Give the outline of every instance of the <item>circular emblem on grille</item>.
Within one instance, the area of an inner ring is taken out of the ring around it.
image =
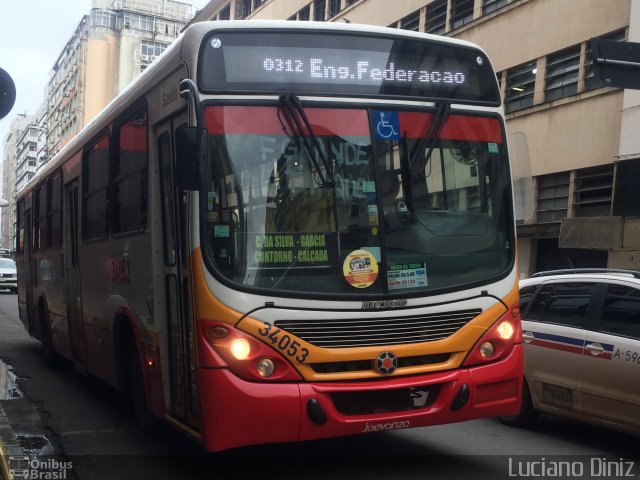
[[[395,354],[391,352],[383,352],[378,355],[376,362],[376,367],[379,372],[383,374],[391,374],[397,369],[398,365],[398,360]]]

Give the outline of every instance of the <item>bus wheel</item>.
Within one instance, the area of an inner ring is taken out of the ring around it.
[[[132,414],[137,423],[145,430],[150,431],[155,431],[157,427],[158,423],[155,417],[150,413],[148,408],[142,367],[138,350],[135,342],[131,341],[130,347],[128,350],[128,384],[127,386],[129,405]]]
[[[45,363],[48,367],[53,368],[58,367],[60,358],[53,348],[52,336],[47,314],[42,304],[39,310],[40,324],[40,339],[42,346],[42,352]]]
[[[525,379],[523,385],[521,408],[520,412],[516,415],[508,416],[502,416],[498,417],[501,422],[507,425],[523,428],[530,427],[534,422],[538,415],[538,412],[533,407],[530,390]]]

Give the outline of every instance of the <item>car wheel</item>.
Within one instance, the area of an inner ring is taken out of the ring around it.
[[[508,416],[502,416],[498,417],[501,422],[507,425],[523,428],[531,426],[538,415],[538,413],[533,407],[530,390],[525,379],[523,385],[521,408],[520,412],[516,415]]]

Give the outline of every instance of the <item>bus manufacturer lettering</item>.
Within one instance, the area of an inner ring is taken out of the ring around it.
[[[408,303],[408,299],[400,299],[396,300],[391,300],[369,301],[362,301],[362,310],[372,310],[392,308],[400,308],[405,307]]]
[[[365,433],[370,432],[388,430],[410,428],[410,421],[395,421],[394,422],[371,424],[367,423],[361,433]]]

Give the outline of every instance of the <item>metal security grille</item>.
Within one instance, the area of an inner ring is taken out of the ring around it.
[[[281,320],[275,322],[275,326],[287,331],[313,345],[325,348],[343,348],[369,346],[403,344],[436,341],[449,337],[482,312],[479,308],[441,314],[401,317],[391,317],[371,319],[295,320]]]

